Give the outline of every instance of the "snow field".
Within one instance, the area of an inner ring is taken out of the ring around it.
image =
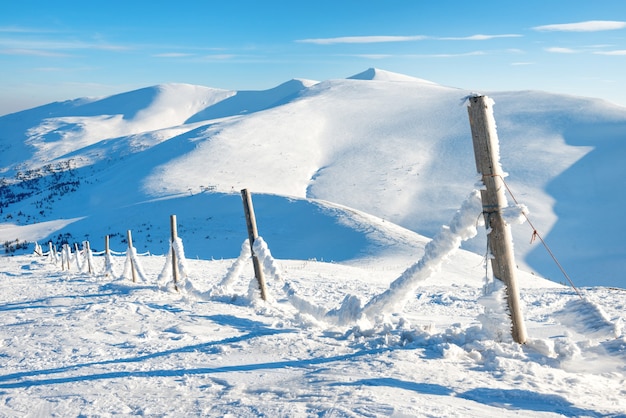
[[[454,212],[475,181],[463,91],[374,69],[349,80],[293,81],[265,92],[236,92],[185,85],[159,86],[95,101],[80,100],[29,111],[0,120],[9,140],[0,156],[9,183],[19,180],[9,174],[49,162],[41,174],[15,188],[17,192],[40,189],[5,210],[0,236],[38,241],[65,230],[75,237],[115,235],[114,247],[123,242],[122,230],[132,229],[137,247],[163,256],[132,250],[107,257],[97,253],[81,259],[67,249],[57,258],[20,255],[0,260],[0,416],[460,416],[626,416],[626,339],[624,332],[626,294],[622,288],[602,287],[598,283],[620,283],[623,259],[618,234],[611,234],[611,251],[594,244],[600,230],[619,231],[621,203],[616,192],[601,218],[595,217],[598,192],[588,172],[614,180],[624,164],[616,164],[625,119],[623,110],[594,100],[532,92],[494,93],[503,164],[510,184],[543,229],[554,228],[549,239],[565,249],[566,263],[596,287],[582,287],[580,293],[525,271],[526,256],[537,251],[528,243],[531,231],[514,231],[520,266],[518,278],[529,339],[525,346],[511,342],[503,288],[489,278],[477,199],[470,197],[460,211]],[[261,301],[251,265],[237,189],[253,189],[262,237],[253,244],[265,270],[269,301]],[[181,240],[168,244],[164,216],[179,213]],[[54,178],[80,179],[80,188],[62,195],[54,189]],[[171,248],[177,253],[180,293],[173,288]],[[72,170],[58,173],[46,155],[65,160]],[[132,282],[131,263],[137,267],[138,282]],[[476,253],[457,249],[462,242]],[[90,260],[95,272],[86,272]]]
[[[540,279],[522,290],[530,341],[525,347],[511,342],[505,322],[490,323],[483,317],[503,304],[497,290],[487,297],[483,290],[482,267],[477,265],[469,281],[448,280],[450,262],[415,290],[403,309],[343,326],[325,322],[297,308],[281,290],[285,283],[293,283],[302,297],[329,311],[340,306],[348,294],[367,301],[384,291],[408,266],[369,263],[363,267],[303,260],[275,260],[262,238],[256,248],[264,263],[271,300],[266,304],[251,292],[255,281],[245,241],[239,259],[207,261],[182,259],[187,274],[180,294],[165,286],[159,273],[170,267],[166,256],[136,256],[145,271],[146,282],[132,283],[127,276],[105,277],[105,257],[95,256],[96,274],[61,270],[49,259],[32,256],[9,257],[6,272],[1,272],[5,302],[0,308],[15,314],[4,323],[1,350],[5,365],[0,381],[3,403],[0,412],[9,415],[31,412],[47,415],[137,415],[304,416],[315,415],[360,416],[419,415],[479,416],[491,415],[516,416],[521,412],[553,416],[618,415],[625,410],[626,342],[623,331],[625,293],[605,288],[584,289],[587,299],[581,301],[574,291]],[[122,272],[127,257],[112,255],[113,271]]]

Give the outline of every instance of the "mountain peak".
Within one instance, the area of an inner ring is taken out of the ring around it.
[[[372,67],[362,72],[347,78],[349,79],[364,80],[368,80],[402,82],[420,82],[430,84],[437,84],[430,81],[406,75],[389,71],[384,70]]]

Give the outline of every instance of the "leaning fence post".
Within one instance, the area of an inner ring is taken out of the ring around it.
[[[251,196],[247,189],[243,189],[241,192],[243,202],[244,210],[248,232],[249,242],[251,250],[253,265],[256,279],[259,285],[262,300],[267,301],[267,296],[265,282],[263,271],[258,258],[254,250],[254,243],[258,236],[257,226],[252,201]]]
[[[134,250],[132,242],[132,235],[131,230],[127,230],[128,252],[127,256],[129,256],[132,275],[132,281],[135,283],[137,280],[137,276],[136,269],[133,258],[133,250]]]
[[[170,215],[171,237],[171,251],[172,267],[172,271],[175,291],[179,291],[177,284],[178,283],[179,275],[177,256],[176,252],[177,238],[177,228],[176,215]]]
[[[477,170],[482,176],[482,180],[486,189],[480,191],[483,205],[483,215],[485,219],[485,225],[488,230],[488,247],[492,254],[491,263],[494,275],[506,285],[507,300],[512,323],[512,338],[518,343],[522,344],[526,342],[526,331],[519,301],[519,291],[516,278],[516,267],[513,251],[510,227],[503,218],[501,211],[506,204],[505,190],[502,170],[499,159],[499,146],[492,106],[493,101],[485,96],[475,96],[469,98],[468,110]]]

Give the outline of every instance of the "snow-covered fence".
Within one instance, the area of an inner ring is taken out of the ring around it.
[[[73,244],[74,252],[68,243],[62,244],[60,253],[57,254],[56,248],[52,241],[48,242],[49,249],[47,253],[43,252],[38,243],[35,247],[34,254],[47,258],[52,264],[59,265],[63,271],[70,271],[73,264],[79,273],[84,272],[91,274],[100,274],[106,277],[116,277],[113,267],[113,255],[125,256],[124,269],[121,277],[131,280],[135,283],[139,280],[145,282],[149,281],[142,267],[139,256],[151,253],[138,254],[133,244],[132,231],[127,229],[126,239],[127,243],[127,250],[120,252],[111,251],[109,235],[104,236],[105,248],[102,252],[93,253],[89,241],[83,241],[81,251],[77,242]],[[171,215],[170,221],[171,231],[170,247],[167,256],[166,266],[158,277],[160,282],[164,277],[168,279],[174,278],[174,288],[178,291],[178,282],[188,276],[190,270],[186,265],[182,241],[177,235],[176,220],[176,215]],[[104,256],[104,266],[101,272],[96,273],[93,255]]]
[[[69,244],[64,244],[62,248],[61,255],[61,266],[62,270],[63,270],[67,269],[69,272],[70,268],[71,250]]]
[[[43,256],[44,254],[42,248],[38,242],[35,242],[35,245],[34,252],[36,255]]]
[[[483,211],[487,232],[488,247],[492,255],[491,264],[495,277],[503,282],[507,288],[507,300],[512,323],[512,335],[514,340],[521,344],[525,343],[527,336],[520,305],[515,262],[510,227],[505,220],[501,211],[508,206],[506,201],[505,190],[502,178],[504,174],[499,159],[499,146],[492,106],[493,101],[485,96],[475,96],[469,98],[468,110],[477,170],[482,176],[482,182],[485,187],[481,192]]]
[[[137,252],[132,243],[132,235],[131,230],[127,230],[127,236],[128,246],[126,254],[126,260],[125,264],[123,277],[129,278],[129,276],[132,277],[133,283],[137,282],[138,276],[142,281],[147,282],[146,276],[141,265],[139,261]]]
[[[249,239],[249,244],[251,248],[251,252],[253,265],[256,279],[257,279],[262,299],[267,301],[267,295],[265,281],[262,267],[256,254],[255,253],[254,245],[255,241],[258,237],[258,233],[253,205],[251,196],[247,189],[243,189],[241,192]]]
[[[166,261],[162,270],[158,277],[157,281],[160,287],[167,287],[169,282],[173,283],[174,291],[180,292],[181,286],[185,287],[189,284],[184,281],[189,276],[189,269],[187,265],[182,239],[178,236],[176,222],[176,215],[171,215],[170,218],[171,236],[170,243],[170,247],[166,255]]]
[[[94,267],[93,258],[93,254],[91,250],[89,241],[84,241],[83,244],[83,262],[81,267],[81,271],[85,271],[85,268],[89,274],[93,274],[94,270],[93,265]]]
[[[114,276],[112,258],[111,260],[110,239],[109,235],[106,235],[105,237],[104,266],[104,275],[107,276]]]
[[[174,283],[174,287],[176,291],[178,291],[179,271],[177,258],[176,245],[178,238],[177,230],[176,215],[170,215],[170,227],[171,231],[170,250],[172,261],[171,259],[172,271],[172,276]]]

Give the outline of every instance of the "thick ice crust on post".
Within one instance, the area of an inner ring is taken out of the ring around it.
[[[477,96],[469,99],[468,111],[470,123],[477,170],[481,174],[485,189],[481,190],[482,210],[488,232],[488,246],[492,255],[491,264],[495,277],[504,282],[507,287],[508,302],[512,323],[512,335],[514,340],[519,343],[524,343],[526,339],[526,332],[519,301],[519,292],[516,279],[516,264],[514,259],[512,239],[510,227],[503,218],[502,210],[508,206],[506,199],[503,175],[499,160],[499,146],[492,106],[495,102],[486,96]]]

